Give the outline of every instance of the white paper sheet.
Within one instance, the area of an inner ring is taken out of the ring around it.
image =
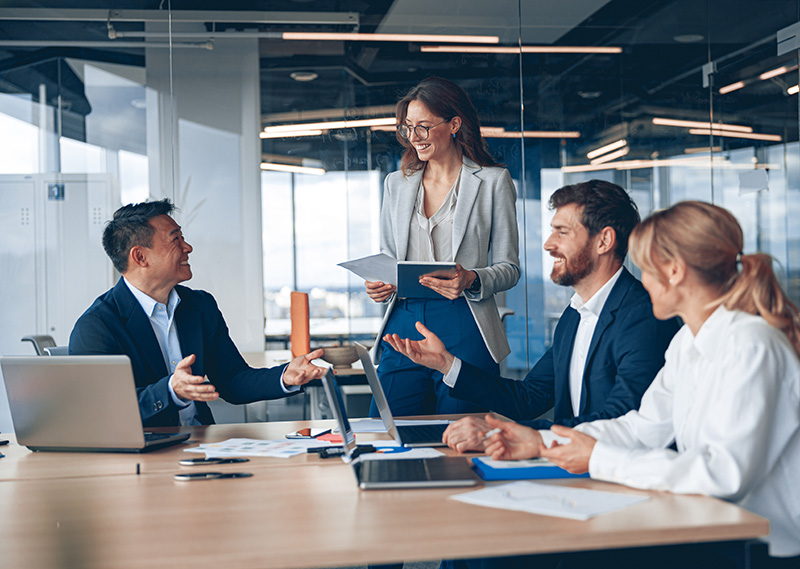
[[[376,448],[378,452],[374,453],[369,453],[360,455],[361,460],[404,459],[437,458],[445,454],[433,448],[425,447],[419,447],[413,448],[398,446],[395,443],[391,445],[385,445],[383,441],[377,441],[372,443]]]
[[[397,262],[394,258],[382,253],[340,263],[338,265],[347,269],[363,279],[370,281],[379,281],[390,284],[397,285]]]
[[[586,520],[597,515],[615,511],[639,503],[647,501],[649,497],[599,491],[524,481],[519,481],[452,496],[452,499],[475,505],[521,511],[542,515],[555,516],[581,520]]]
[[[234,438],[217,443],[202,444],[196,447],[185,449],[186,452],[205,453],[207,458],[221,458],[249,456],[287,458],[306,453],[308,448],[324,446],[329,446],[331,443],[314,439],[306,440],[263,440],[240,438]]]
[[[356,419],[350,420],[351,430],[355,433],[378,433],[387,431],[381,419]],[[427,425],[448,424],[451,421],[443,420],[425,420],[395,419],[395,426]],[[338,427],[334,427],[333,432],[338,433],[339,431]]]

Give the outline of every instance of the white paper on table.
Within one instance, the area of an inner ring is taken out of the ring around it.
[[[482,506],[529,512],[536,514],[562,517],[580,520],[586,520],[597,515],[614,511],[649,500],[648,496],[639,496],[523,481],[519,481],[452,496],[451,498],[465,503]]]
[[[353,433],[375,433],[388,432],[381,419],[355,419],[350,421],[351,429]],[[450,424],[449,420],[424,420],[400,419],[394,421],[396,426],[428,425],[445,424]],[[338,427],[335,427],[331,432],[339,433]]]
[[[329,446],[331,443],[314,439],[304,440],[266,440],[235,438],[217,443],[202,444],[196,447],[185,449],[186,452],[205,453],[207,458],[221,458],[249,456],[287,458],[306,453],[308,448],[322,446]]]
[[[425,447],[417,447],[413,448],[407,447],[389,445],[385,445],[383,441],[377,441],[372,444],[379,450],[374,453],[368,453],[359,455],[360,460],[387,460],[410,459],[439,458],[445,454],[433,448]]]
[[[380,281],[388,284],[397,285],[397,261],[393,258],[385,254],[382,253],[340,263],[338,265],[349,270],[358,276],[369,281]]]

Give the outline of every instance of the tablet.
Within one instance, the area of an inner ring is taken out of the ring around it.
[[[424,275],[444,279],[452,279],[456,273],[456,262],[423,262],[399,261],[397,265],[397,298],[440,299],[444,298],[442,295],[419,283],[419,278]]]

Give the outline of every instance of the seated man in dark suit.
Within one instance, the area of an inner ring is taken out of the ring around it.
[[[609,182],[593,180],[558,189],[548,203],[556,212],[551,224],[552,232],[543,247],[555,259],[551,278],[556,284],[573,287],[575,293],[555,328],[552,345],[522,381],[489,375],[449,354],[436,336],[418,322],[417,327],[426,339],[417,342],[386,336],[393,347],[416,362],[441,371],[453,397],[474,402],[534,428],[547,429],[551,422],[534,419],[553,407],[555,423],[570,426],[593,420],[616,417],[638,408],[643,394],[664,362],[664,352],[679,327],[676,320],[659,321],[654,317],[649,297],[642,285],[623,266],[630,232],[640,219],[636,205],[624,189]],[[483,450],[482,435],[490,429],[484,419],[468,417],[449,425],[443,441],[458,451]]]
[[[103,233],[103,247],[122,277],[113,288],[98,298],[78,320],[70,336],[69,353],[81,355],[127,355],[131,360],[144,427],[210,424],[215,422],[207,403],[220,397],[231,403],[241,403],[280,398],[300,391],[300,386],[323,375],[326,370],[310,363],[324,353],[321,349],[294,359],[287,365],[264,369],[255,369],[248,366],[230,338],[225,321],[213,297],[209,293],[177,285],[193,277],[188,258],[193,249],[184,239],[180,227],[172,218],[173,204],[165,200],[128,205],[117,210]]]

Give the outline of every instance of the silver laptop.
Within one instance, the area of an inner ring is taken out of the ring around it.
[[[361,362],[381,418],[389,434],[399,444],[408,447],[425,447],[446,446],[442,441],[443,434],[448,425],[444,424],[397,426],[394,421],[385,393],[378,378],[376,369],[366,348],[361,344],[353,342]]]
[[[71,451],[144,452],[183,441],[190,437],[189,433],[166,434],[158,433],[144,433],[130,361],[127,356],[2,356],[0,360],[13,423],[18,443],[36,451]]]
[[[459,487],[476,485],[479,481],[466,459],[462,457],[448,457],[417,459],[369,459],[368,455],[360,456],[346,413],[339,385],[330,372],[322,380],[329,404],[342,434],[346,460],[350,462],[360,489],[371,489]]]

